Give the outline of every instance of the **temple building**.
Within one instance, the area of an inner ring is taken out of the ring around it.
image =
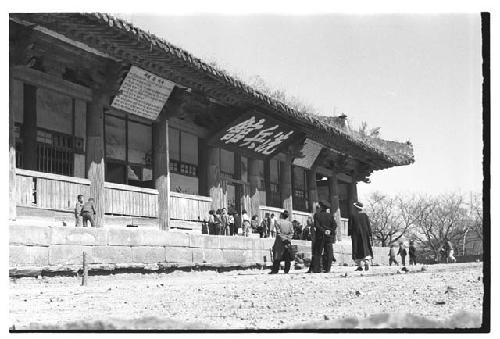
[[[58,215],[70,221],[77,194],[95,198],[97,226],[134,224],[155,226],[165,230],[174,228],[199,230],[200,221],[206,220],[210,209],[226,208],[240,213],[244,208],[251,215],[277,214],[285,209],[292,213],[291,219],[305,224],[315,205],[321,202],[329,207],[341,227],[339,237],[346,234],[346,223],[353,201],[357,200],[357,182],[368,182],[373,171],[411,164],[414,160],[412,144],[367,137],[345,127],[345,116],[327,117],[301,113],[212,67],[183,50],[122,20],[103,14],[38,14],[10,14],[9,72],[10,90],[10,220],[36,215]]]

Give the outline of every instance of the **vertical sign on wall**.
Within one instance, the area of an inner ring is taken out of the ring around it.
[[[136,66],[132,66],[121,86],[118,94],[114,98],[111,106],[135,115],[143,117],[150,120],[156,120],[158,116],[170,95],[176,83],[174,83],[142,69]]]
[[[323,147],[321,144],[310,139],[306,139],[300,153],[304,156],[300,158],[295,158],[292,165],[299,166],[310,170],[314,162],[320,153]]]

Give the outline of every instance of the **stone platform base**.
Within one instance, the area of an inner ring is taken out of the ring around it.
[[[13,223],[9,228],[9,266],[11,276],[18,276],[32,272],[28,275],[50,274],[76,272],[82,267],[83,252],[87,253],[87,260],[91,271],[156,271],[195,268],[252,268],[268,266],[271,262],[271,249],[275,239],[246,238],[238,236],[217,236],[187,233],[176,231],[162,231],[152,228],[81,228],[57,226],[53,227],[47,226],[22,225]],[[333,245],[338,264],[352,264],[350,246],[341,243]],[[298,245],[298,251],[306,258],[311,258],[311,243],[307,241],[294,240],[293,244]],[[386,258],[385,249],[374,248],[375,255],[374,263],[382,264]]]

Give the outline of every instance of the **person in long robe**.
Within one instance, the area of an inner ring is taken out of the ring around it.
[[[280,262],[283,261],[285,262],[284,273],[288,273],[291,266],[291,261],[295,258],[292,258],[291,242],[294,232],[292,224],[288,219],[289,214],[286,209],[281,215],[281,219],[276,222],[276,236],[275,241],[272,248],[273,254],[273,265],[270,274],[274,274],[278,273],[279,269]]]
[[[358,266],[356,270],[361,272],[363,269],[363,264],[365,270],[369,270],[369,261],[373,258],[372,241],[372,233],[369,218],[363,210],[363,205],[360,201],[353,204],[354,208],[354,214],[349,218],[348,225],[348,235],[351,236],[352,244],[352,258]]]

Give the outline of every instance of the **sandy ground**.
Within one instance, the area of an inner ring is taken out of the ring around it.
[[[177,322],[181,324],[190,323],[200,328],[231,329],[268,329],[287,328],[349,317],[361,318],[380,313],[420,315],[435,320],[444,320],[462,310],[481,317],[483,293],[482,264],[427,265],[422,271],[422,266],[412,267],[409,273],[398,273],[395,267],[373,267],[369,272],[355,272],[353,267],[334,267],[331,274],[305,274],[305,270],[293,271],[289,274],[267,275],[268,271],[251,270],[221,273],[211,272],[176,272],[168,274],[124,274],[105,276],[90,276],[88,287],[80,287],[81,277],[26,278],[11,280],[9,292],[10,325],[18,329],[27,329],[34,325],[62,325],[69,322],[86,321],[131,320],[150,317]]]

